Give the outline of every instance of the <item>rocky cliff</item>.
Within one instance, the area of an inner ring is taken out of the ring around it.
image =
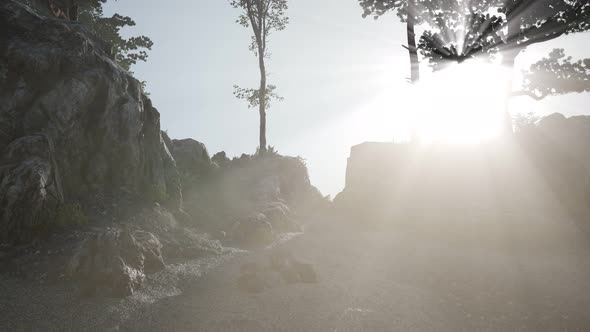
[[[245,244],[249,246],[266,245],[281,233],[301,230],[300,223],[308,222],[310,215],[325,208],[328,202],[310,182],[304,159],[284,156],[274,153],[260,156],[243,154],[240,158],[229,159],[224,152],[218,152],[211,160],[203,144],[192,140],[172,140],[172,148],[173,154],[178,163],[183,185],[183,194],[186,211],[196,218],[199,226],[208,231],[216,234],[223,233],[225,239],[238,245]]]
[[[267,245],[284,232],[300,230],[296,221],[311,205],[326,201],[311,184],[303,159],[276,155],[243,157],[230,160],[222,152],[211,158],[204,144],[191,139],[173,140],[160,128],[160,115],[135,79],[112,60],[105,43],[77,23],[38,16],[25,6],[11,0],[0,3],[0,272],[27,279],[78,284],[82,295],[109,294],[115,296],[128,296],[141,287],[152,273],[168,268],[167,260],[190,260],[234,250],[222,245],[251,246]]]
[[[474,145],[431,145],[384,143],[366,143],[352,147],[347,168],[345,190],[334,199],[340,211],[357,212],[368,219],[376,217],[391,218],[395,210],[414,209],[464,208],[474,206],[496,208],[500,206],[520,209],[525,207],[534,208],[536,199],[530,193],[540,190],[541,186],[548,186],[561,202],[561,208],[565,208],[572,214],[587,218],[590,204],[590,153],[586,147],[590,137],[590,116],[580,116],[567,118],[560,114],[553,114],[527,126],[510,138]]]
[[[172,205],[180,206],[181,194],[175,163],[160,134],[160,115],[141,89],[139,82],[118,66],[104,49],[103,43],[80,25],[62,20],[41,17],[18,3],[8,0],[0,3],[0,152],[0,242],[26,241],[35,229],[44,227],[53,222],[63,203],[83,200],[120,191],[138,194],[153,191],[164,193]]]

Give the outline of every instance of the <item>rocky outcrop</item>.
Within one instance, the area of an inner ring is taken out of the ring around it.
[[[75,252],[69,264],[68,270],[70,277],[80,281],[81,287],[85,295],[94,295],[98,289],[105,289],[117,298],[132,295],[134,291],[141,287],[147,273],[153,273],[161,270],[165,267],[161,252],[162,246],[157,238],[151,233],[140,231],[118,230],[112,229],[103,233],[97,234],[93,237],[86,239]]]
[[[344,211],[361,215],[368,217],[372,211],[383,211],[385,206],[391,206],[391,199],[402,182],[409,164],[416,152],[414,144],[399,144],[387,142],[366,142],[352,147],[347,164],[344,190],[336,196],[334,202],[338,209]]]
[[[12,242],[29,239],[32,229],[52,222],[51,216],[57,202],[75,200],[120,190],[141,194],[153,190],[165,193],[171,205],[179,207],[181,203],[180,182],[174,161],[160,133],[160,115],[142,91],[139,82],[118,66],[101,47],[103,43],[77,23],[40,17],[16,2],[8,0],[0,3],[0,152],[0,242]]]
[[[217,169],[217,165],[212,162],[207,149],[204,144],[192,139],[184,139],[180,140],[171,140],[169,145],[173,156],[176,162],[177,168],[179,172],[183,188],[185,191],[200,185],[204,182],[208,181],[211,177],[213,172]]]
[[[206,175],[213,167],[212,162],[207,149],[204,144],[192,139],[175,140],[177,139],[173,140],[172,139],[171,152],[177,164],[179,171]]]
[[[225,151],[220,151],[213,156],[211,160],[219,167],[223,168],[229,165],[231,161],[227,156]]]
[[[56,210],[63,198],[60,178],[57,171],[53,145],[47,136],[40,134],[19,138],[13,141],[4,148],[1,160],[0,173],[0,241],[10,241],[16,235],[22,236],[22,230],[27,230],[32,233],[41,220],[47,220],[56,216]]]
[[[235,243],[246,246],[258,246],[268,244],[277,234],[300,231],[299,221],[304,222],[309,215],[327,201],[316,188],[311,185],[304,161],[300,158],[288,157],[277,155],[256,156],[244,155],[230,160],[222,153],[214,155],[214,161],[219,167],[205,182],[185,192],[185,207],[190,214],[196,217],[198,224],[212,233],[226,232]]]
[[[384,143],[365,143],[352,147],[347,168],[345,189],[334,199],[338,210],[348,213],[358,213],[359,220],[366,219],[388,218],[404,208],[449,207],[465,209],[471,206],[484,206],[500,202],[506,206],[519,204],[541,204],[541,199],[531,200],[527,190],[533,190],[535,176],[541,178],[567,211],[577,216],[587,217],[590,210],[590,151],[587,146],[590,139],[590,116],[576,116],[568,118],[556,113],[540,119],[538,123],[525,126],[513,136],[478,145],[453,145],[435,144],[431,145]],[[510,193],[500,195],[493,193]]]
[[[294,219],[294,217],[290,209],[287,205],[282,202],[274,202],[268,204],[266,208],[262,210],[262,214],[266,216],[269,222],[275,231],[282,232],[294,232],[301,231],[300,227]]]
[[[268,245],[274,240],[274,233],[273,228],[266,215],[259,213],[241,219],[235,223],[231,231],[231,238],[235,243],[245,247],[258,247]]]

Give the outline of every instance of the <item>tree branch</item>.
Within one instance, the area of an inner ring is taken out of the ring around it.
[[[521,91],[516,91],[512,92],[510,96],[513,97],[527,96],[537,101],[543,100],[546,96],[547,95],[542,95],[540,96],[530,91],[520,90]]]

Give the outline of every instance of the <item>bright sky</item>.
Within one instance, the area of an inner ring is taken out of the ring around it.
[[[406,81],[409,74],[408,53],[400,46],[405,43],[405,28],[393,13],[378,20],[362,19],[358,0],[297,0],[290,2],[289,15],[292,21],[285,31],[272,35],[269,47],[273,57],[266,63],[270,73],[270,83],[278,86],[278,93],[286,99],[281,103],[274,103],[268,114],[268,142],[284,155],[300,155],[307,160],[312,182],[325,194],[335,195],[343,189],[347,158],[351,146],[367,141],[391,141],[395,136],[408,134],[403,119],[414,99]],[[203,1],[173,0],[128,0],[108,3],[106,11],[131,16],[137,23],[136,28],[125,30],[126,34],[146,34],[156,43],[147,62],[133,67],[137,77],[148,82],[148,89],[154,104],[160,110],[162,127],[174,138],[193,138],[206,144],[211,155],[222,150],[233,156],[254,152],[258,142],[258,113],[232,96],[234,84],[255,88],[259,80],[257,60],[248,50],[250,31],[234,23],[239,13],[225,0]],[[543,112],[558,111],[568,115],[589,113],[590,93],[548,98],[542,102],[533,102],[525,97],[514,100],[513,106],[523,112]],[[533,61],[547,54],[553,47],[563,47],[573,57],[589,57],[590,34],[586,33],[562,38],[556,41],[533,47],[519,57],[518,65],[524,69]],[[423,63],[422,72],[430,70]]]

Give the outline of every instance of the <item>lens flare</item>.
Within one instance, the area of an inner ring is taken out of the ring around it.
[[[414,122],[414,134],[422,143],[476,143],[497,137],[502,131],[505,97],[505,77],[501,66],[475,61],[458,64],[454,64],[424,80],[416,86]]]

